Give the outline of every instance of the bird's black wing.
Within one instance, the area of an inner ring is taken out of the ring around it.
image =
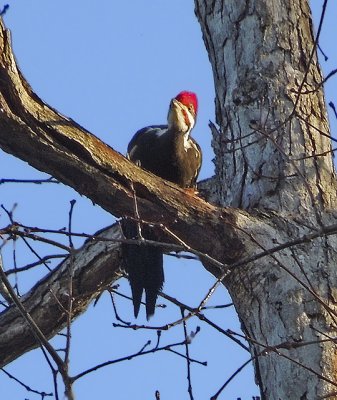
[[[137,156],[145,152],[149,152],[151,150],[152,144],[155,140],[163,134],[167,129],[167,125],[153,125],[141,129],[135,133],[128,146],[127,152],[129,157],[132,161],[137,161]]]

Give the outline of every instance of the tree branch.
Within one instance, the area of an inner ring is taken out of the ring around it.
[[[89,241],[79,250],[74,252],[72,259],[68,258],[61,263],[57,268],[40,281],[25,295],[20,299],[23,306],[48,340],[66,326],[67,318],[67,308],[69,300],[68,290],[69,286],[69,275],[68,271],[70,262],[72,262],[73,274],[73,294],[72,315],[73,319],[85,311],[92,300],[100,294],[105,287],[121,277],[119,270],[121,262],[119,243],[113,242],[114,238],[121,239],[119,226],[117,224],[97,234],[97,238],[110,239],[102,241]],[[18,309],[13,305],[0,314],[0,367],[12,361],[27,351],[39,345],[28,325],[23,319]]]
[[[246,220],[249,214],[235,209],[220,209],[195,196],[188,194],[182,189],[139,168],[77,124],[46,105],[32,90],[18,69],[12,51],[9,32],[0,19],[0,148],[9,153],[27,162],[34,167],[49,174],[87,197],[115,216],[133,216],[134,189],[136,194],[140,217],[145,220],[161,224],[176,236],[162,234],[166,241],[175,242],[174,236],[187,245],[224,263],[235,262],[244,251],[245,236],[235,228],[238,218]],[[89,242],[74,255],[73,275],[74,298],[72,317],[76,318],[101,291],[105,287],[119,277],[118,271],[121,263],[119,243],[109,242]],[[49,274],[21,299],[24,306],[46,338],[51,338],[65,326],[68,300],[68,273],[69,259],[65,259],[58,268]],[[27,324],[22,323],[22,318],[15,307],[11,306],[0,315],[0,365],[4,365],[30,349],[38,345]],[[101,233],[106,237],[120,239],[119,227],[115,226]],[[216,269],[218,276],[222,272]]]
[[[131,181],[136,193],[140,217],[145,220],[162,223],[191,246],[224,262],[230,262],[244,251],[234,227],[235,221],[242,211],[219,209],[197,197],[189,194],[177,186],[139,168],[70,119],[63,116],[45,104],[32,90],[18,69],[11,48],[9,32],[0,21],[0,147],[5,151],[27,162],[34,167],[51,175],[63,183],[74,188],[77,192],[86,196],[106,210],[116,216],[133,215],[133,193],[131,189]],[[214,237],[214,241],[209,240],[210,234]]]

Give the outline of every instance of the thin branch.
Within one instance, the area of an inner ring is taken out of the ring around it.
[[[69,377],[64,367],[64,364],[62,360],[48,341],[28,312],[26,311],[17,295],[15,293],[10,284],[6,275],[0,267],[0,277],[5,285],[8,292],[23,318],[26,322],[30,328],[33,334],[41,345],[46,348],[48,352],[53,359],[57,366],[62,376],[65,385],[67,388],[67,382],[69,381]],[[69,400],[72,400],[72,395],[68,395]]]
[[[324,58],[325,61],[328,61],[328,57],[325,53],[321,47],[319,43],[318,42],[317,46],[319,50]]]
[[[53,396],[53,393],[48,393],[35,390],[31,388],[23,382],[11,374],[3,368],[0,369],[0,370],[11,379],[15,381],[20,385],[25,388],[28,392],[34,393],[40,395],[42,399],[45,397],[49,397]]]
[[[293,113],[294,113],[296,109],[299,102],[304,84],[306,83],[307,77],[309,73],[310,67],[314,58],[322,29],[323,25],[323,22],[325,18],[326,9],[328,1],[329,0],[324,0],[324,2],[322,6],[322,10],[316,36],[314,40],[313,46],[308,62],[308,66],[305,71],[303,78],[298,90],[298,94],[293,108]]]
[[[202,313],[198,311],[198,310],[180,302],[174,298],[166,294],[160,292],[160,296],[164,297],[166,299],[181,308],[186,309],[190,313],[184,317],[185,321],[193,316],[195,316],[202,321],[203,321],[233,341],[240,346],[240,347],[249,352],[249,348],[241,342],[241,341],[234,337],[225,330],[213,322]]]
[[[0,235],[3,234],[7,234],[13,236],[13,237],[18,236],[24,238],[28,238],[33,240],[36,241],[42,242],[64,250],[68,252],[70,252],[71,249],[67,246],[53,240],[40,236],[26,232],[22,232],[14,227],[10,229],[12,230],[0,230]]]
[[[315,126],[306,119],[301,116],[300,114],[296,113],[296,118],[300,119],[302,121],[307,124],[307,125],[315,130],[321,135],[328,138],[329,139],[334,142],[337,143],[337,139],[333,137],[329,134],[323,131],[319,128]],[[336,116],[337,118],[337,113]],[[330,106],[330,103],[329,104]]]
[[[133,300],[128,296],[126,296],[120,293],[115,290],[108,289],[108,292],[110,296],[111,301],[115,315],[115,318],[123,324],[127,325],[131,325],[130,323],[125,321],[120,317],[116,307],[114,299],[113,294],[116,294],[121,296],[125,298],[127,298],[131,301]]]
[[[71,250],[70,257],[69,267],[68,272],[68,306],[67,311],[66,334],[66,342],[64,362],[66,367],[67,371],[69,370],[69,359],[71,339],[71,325],[73,314],[73,284],[74,262],[74,249],[71,232],[72,232],[72,219],[75,203],[76,205],[76,200],[71,200],[70,205],[68,225],[68,229],[70,234],[69,236],[69,246]],[[71,390],[71,383],[68,389]]]
[[[305,177],[294,161],[286,154],[281,145],[279,145],[275,139],[268,133],[270,132],[265,131],[263,127],[261,127],[256,124],[255,127],[256,131],[263,135],[265,137],[272,142],[274,146],[275,146],[282,155],[286,161],[290,163],[293,167],[297,174],[301,179],[303,183],[306,188],[310,198],[312,206],[316,216],[316,219],[318,223],[321,227],[323,227],[323,223],[321,219],[321,217],[316,208],[316,202],[315,197],[310,187],[310,186]]]
[[[52,183],[57,184],[61,183],[52,177],[45,179],[20,179],[4,178],[0,179],[0,186],[1,184],[10,183],[19,183],[38,184],[40,185],[46,183]]]
[[[6,6],[5,4],[0,12],[0,15],[1,17],[5,15],[9,8],[9,6],[7,3]]]
[[[107,361],[103,363],[99,364],[94,367],[88,369],[76,375],[71,378],[72,382],[74,382],[90,373],[91,373],[109,365],[111,365],[125,361],[128,361],[138,357],[154,353],[156,352],[165,351],[175,347],[183,346],[185,344],[185,340],[181,342],[175,343],[168,345],[163,346],[145,351],[144,348],[140,351],[131,355],[130,355],[114,360]],[[146,347],[149,343],[149,342],[144,346]]]
[[[319,83],[316,85],[314,89],[308,90],[303,90],[300,92],[295,89],[292,90],[292,91],[302,95],[311,94],[317,91],[333,76],[337,73],[337,69],[334,69]]]
[[[316,153],[309,155],[295,158],[290,159],[294,161],[299,161],[312,158],[322,157],[333,154],[333,153],[337,151],[337,148],[333,148],[331,149],[320,153]]]
[[[212,396],[211,396],[210,400],[216,400],[221,393],[236,376],[248,365],[257,357],[252,357],[249,359],[238,368],[226,381],[216,393]]]
[[[253,344],[261,347],[264,349],[257,356],[266,356],[271,353],[275,353],[280,356],[297,365],[305,369],[315,375],[320,379],[325,381],[336,387],[337,387],[337,382],[333,381],[319,373],[310,367],[283,353],[278,350],[280,349],[286,349],[288,350],[292,348],[296,348],[309,345],[314,345],[318,343],[323,343],[332,340],[326,339],[316,341],[312,341],[303,343],[298,343],[294,342],[292,343],[288,342],[284,342],[277,345],[271,346],[260,342],[246,335],[242,335],[238,333],[235,333],[231,331],[231,333],[237,336],[242,337],[249,342],[253,343]]]
[[[332,109],[334,113],[336,118],[337,118],[337,113],[336,108],[333,102],[331,102],[333,101],[329,102],[329,105],[331,109]]]
[[[52,259],[58,259],[62,258],[63,259],[69,255],[65,254],[56,254],[54,255],[50,255],[42,257],[40,260],[26,265],[22,267],[18,267],[6,270],[5,272],[7,276],[8,276],[14,273],[18,273],[27,271],[39,265],[44,264],[48,261]]]
[[[186,355],[187,371],[188,391],[190,399],[192,400],[194,399],[192,387],[191,376],[191,366],[189,350],[190,339],[188,334],[187,333],[187,327],[184,313],[184,309],[181,309],[181,314],[183,322],[183,328],[185,340],[185,351]]]

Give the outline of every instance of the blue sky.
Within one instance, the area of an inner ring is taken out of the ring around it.
[[[214,120],[214,91],[211,67],[202,40],[200,28],[194,15],[192,0],[136,0],[131,3],[103,0],[96,6],[94,2],[85,0],[60,1],[42,0],[13,1],[5,17],[6,26],[11,29],[14,50],[21,70],[33,89],[42,99],[62,113],[72,118],[119,152],[124,153],[128,142],[136,130],[150,124],[165,123],[169,100],[182,90],[193,90],[199,95],[199,109],[198,122],[193,134],[203,149],[204,161],[200,176],[203,180],[213,174],[211,139],[207,121]],[[142,399],[154,399],[154,390],[159,390],[163,398],[188,399],[185,360],[168,353],[160,353],[108,367],[75,384],[77,398],[83,400],[95,398]],[[8,184],[0,186],[0,202],[10,209],[16,202],[15,218],[24,224],[57,229],[67,224],[70,199],[77,199],[74,215],[74,230],[91,233],[111,223],[114,218],[64,185],[37,186]],[[114,316],[108,297],[104,295],[99,303],[74,323],[71,372],[75,373],[101,362],[137,352],[148,340],[156,341],[156,332],[144,331],[132,332],[113,328]],[[190,350],[193,357],[201,361],[208,361],[208,367],[192,365],[192,381],[197,399],[208,399],[244,361],[248,360],[249,355],[218,333],[194,319],[188,326],[189,331],[200,325],[202,329],[193,342]],[[192,306],[196,306],[214,280],[198,263],[166,257],[166,277],[165,292]],[[43,391],[52,391],[52,377],[40,351],[35,350],[8,366],[8,370],[33,388]],[[330,59],[321,63],[327,74],[337,66],[337,57],[333,40],[336,35],[335,19],[337,7],[331,2],[322,34],[321,45]],[[259,392],[254,383],[252,367],[248,366],[226,389],[219,399],[250,399]],[[2,177],[21,178],[38,178],[44,175],[1,151]],[[13,399],[34,399],[39,397],[29,393],[0,373],[0,395]],[[219,311],[208,311],[207,315],[226,329],[238,330],[240,326],[233,309]],[[172,321],[179,316],[179,310],[169,307],[159,311],[151,321],[154,326]],[[43,276],[46,271],[40,270],[19,279],[22,293],[29,288],[33,279]],[[163,335],[162,344],[182,340],[182,328],[178,327]],[[16,243],[19,266],[34,260],[21,243]],[[119,309],[124,319],[132,319],[132,305],[117,299]],[[220,288],[210,304],[223,304],[230,301],[225,289]],[[336,101],[336,78],[326,87],[327,101]],[[5,265],[12,266],[12,247],[4,250]],[[316,20],[323,2],[315,0],[313,4]],[[121,282],[121,291],[127,293],[129,289],[127,282]],[[1,227],[8,223],[5,214],[0,214]],[[57,337],[53,342],[60,347],[63,340]],[[42,246],[35,246],[43,255],[47,250]]]

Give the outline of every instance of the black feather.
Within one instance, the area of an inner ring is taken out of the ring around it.
[[[145,291],[146,297],[146,314],[148,319],[154,314],[155,306],[158,295],[162,288],[164,283],[163,256],[161,249],[153,246],[133,244],[122,244],[124,267],[128,275],[132,293],[134,312],[136,318],[139,312],[143,291]],[[122,226],[123,232],[126,239],[137,239],[138,230],[137,229],[137,223],[129,220],[122,220]],[[152,240],[156,240],[156,236],[151,227],[142,226],[142,235],[144,239]]]
[[[137,131],[128,146],[128,155],[131,160],[147,170],[184,188],[194,188],[202,160],[202,154],[200,148],[193,138],[186,137],[186,133],[165,125],[147,127]],[[142,295],[145,290],[146,297],[146,312],[147,318],[154,314],[155,306],[158,295],[162,289],[164,281],[163,262],[162,250],[158,247],[145,245],[122,244],[125,268],[128,273],[133,299],[135,317],[138,316]],[[123,225],[123,233],[127,239],[137,239],[137,223],[126,219]],[[153,227],[149,226],[142,226],[142,236],[146,239],[157,241],[158,237]]]

